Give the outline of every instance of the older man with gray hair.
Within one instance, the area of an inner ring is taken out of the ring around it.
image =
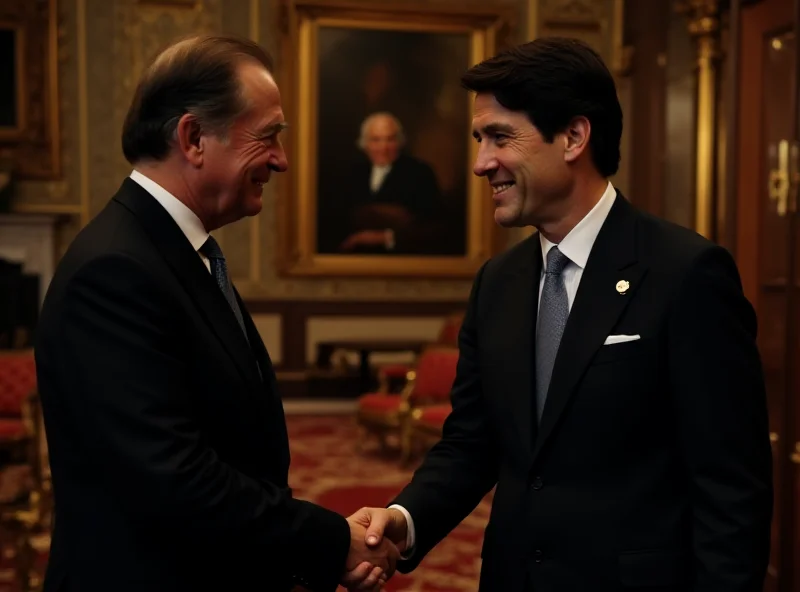
[[[435,211],[441,204],[440,189],[433,169],[426,163],[402,151],[405,141],[402,123],[390,112],[377,112],[370,115],[362,122],[358,145],[367,158],[350,173],[350,181],[337,204],[341,219],[329,225],[340,233],[335,242],[336,250],[347,252],[406,254],[424,252],[429,248],[426,229]]]

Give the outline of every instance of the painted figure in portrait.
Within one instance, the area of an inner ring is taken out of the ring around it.
[[[459,75],[469,65],[469,35],[322,27],[319,31],[317,233],[317,252],[327,254],[463,255],[466,250],[466,229],[469,123],[469,95],[458,86]]]

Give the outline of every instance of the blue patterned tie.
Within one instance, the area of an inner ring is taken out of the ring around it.
[[[536,402],[537,420],[541,421],[543,411],[548,392],[554,363],[569,313],[569,306],[567,293],[561,273],[570,260],[555,246],[548,251],[545,277],[540,300],[536,338]]]
[[[230,306],[246,338],[247,334],[245,328],[241,311],[238,305],[232,285],[230,281],[224,256],[216,240],[211,235],[200,249],[200,252],[210,260],[211,271]]]

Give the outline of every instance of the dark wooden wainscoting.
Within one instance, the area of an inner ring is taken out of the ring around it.
[[[466,307],[466,301],[309,301],[287,300],[246,300],[246,306],[251,315],[278,315],[281,319],[281,360],[275,366],[282,398],[325,398],[340,399],[358,395],[359,376],[327,376],[309,367],[306,360],[307,336],[307,322],[309,318],[328,317],[380,317],[384,318],[425,317],[443,318]]]

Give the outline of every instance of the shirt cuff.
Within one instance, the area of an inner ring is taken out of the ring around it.
[[[401,559],[407,560],[413,555],[415,540],[415,529],[413,520],[410,514],[404,507],[395,504],[388,507],[396,509],[404,515],[407,525],[406,547],[404,552],[401,555]]]

